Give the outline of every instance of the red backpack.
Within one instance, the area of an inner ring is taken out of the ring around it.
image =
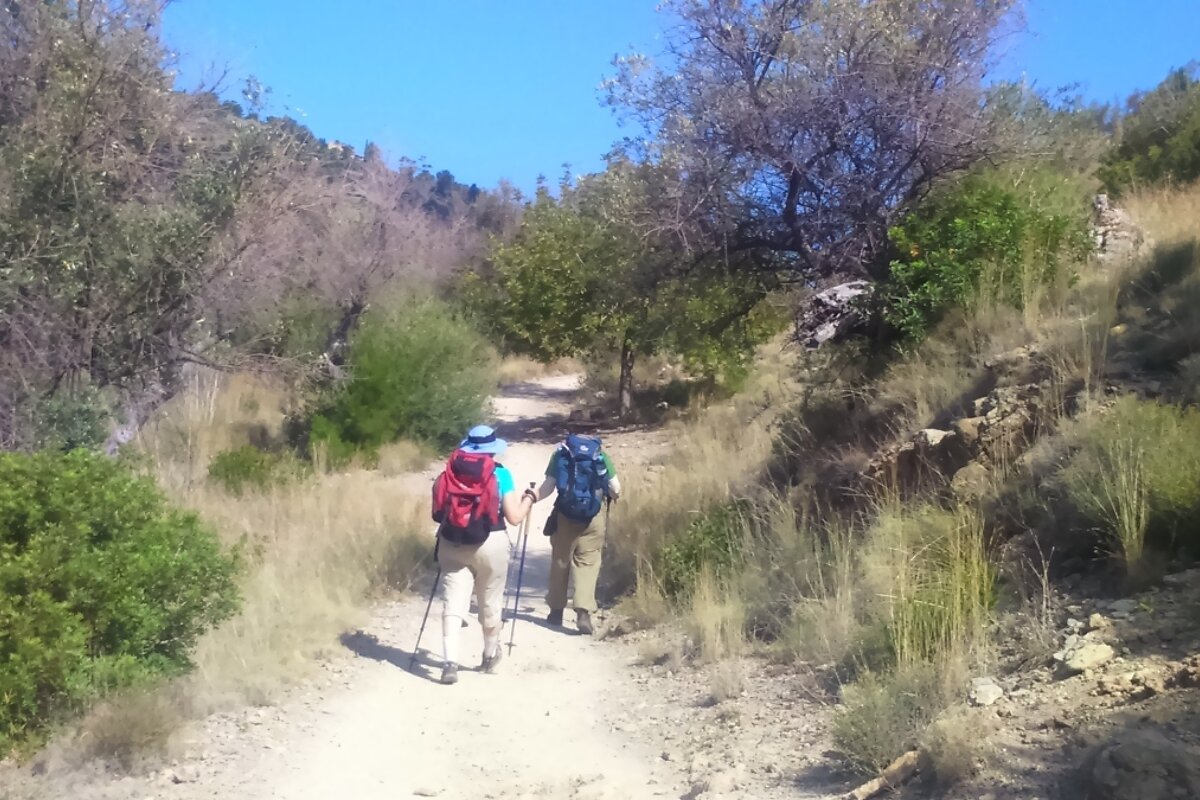
[[[433,485],[432,514],[433,520],[440,524],[439,535],[451,542],[467,545],[481,545],[499,524],[499,492],[495,475],[496,463],[491,455],[456,450],[451,456],[444,470],[438,477]]]

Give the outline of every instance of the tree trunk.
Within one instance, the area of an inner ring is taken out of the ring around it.
[[[619,414],[622,419],[628,417],[632,410],[633,404],[632,390],[633,374],[633,369],[635,361],[635,353],[631,343],[627,337],[623,342],[621,356],[619,386]]]

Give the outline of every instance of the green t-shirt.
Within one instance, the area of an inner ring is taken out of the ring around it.
[[[561,454],[561,449],[556,449],[552,455],[545,472],[546,477],[556,478],[557,474],[558,461]],[[600,458],[607,471],[609,479],[614,478],[617,474],[612,462],[607,453],[601,450]]]

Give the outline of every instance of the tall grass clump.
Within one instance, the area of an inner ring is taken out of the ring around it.
[[[984,640],[984,631],[994,600],[994,574],[986,555],[982,517],[975,509],[960,506],[949,510],[933,505],[901,506],[887,503],[879,511],[867,535],[867,551],[862,556],[865,581],[879,604],[875,617],[886,625],[889,645],[898,665],[928,662],[946,655],[969,655]]]
[[[634,493],[614,506],[607,545],[603,590],[611,597],[626,595],[642,585],[654,584],[651,593],[664,592],[664,579],[670,583],[669,593],[686,597],[688,577],[709,550],[729,564],[742,532],[741,525],[727,524],[738,506],[732,504],[754,485],[768,462],[774,442],[770,425],[777,411],[767,404],[778,383],[768,377],[757,376],[752,390],[730,403],[714,405],[687,419],[674,421],[665,428],[668,447],[660,462],[638,470],[629,470],[631,485],[645,485],[647,490]]]
[[[324,445],[333,464],[345,464],[358,452],[373,460],[380,446],[405,438],[439,447],[452,446],[467,428],[482,417],[488,398],[497,385],[496,365],[488,342],[440,300],[414,298],[367,313],[352,337],[349,352],[350,378],[317,405],[319,410],[310,419],[308,434],[310,443]]]
[[[1200,551],[1200,538],[1195,532],[1200,516],[1200,409],[1175,407],[1161,402],[1124,397],[1085,426],[1076,451],[1061,473],[1062,481],[1073,504],[1097,526],[1109,551],[1121,560],[1132,579],[1145,578],[1147,545],[1167,551],[1177,548]]]

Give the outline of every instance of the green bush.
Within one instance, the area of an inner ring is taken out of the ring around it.
[[[1160,85],[1150,92],[1136,96],[1130,101],[1127,115],[1123,118],[1118,142],[1103,158],[1098,174],[1106,189],[1115,196],[1140,185],[1154,185],[1169,182],[1187,183],[1200,178],[1200,66],[1194,64],[1189,67],[1172,71]]]
[[[214,457],[208,468],[208,477],[229,493],[239,497],[253,489],[261,490],[288,483],[303,474],[300,463],[293,456],[265,451],[250,445],[245,445],[238,448],[221,452]]]
[[[729,577],[740,561],[747,532],[750,508],[747,501],[731,501],[708,510],[690,523],[687,528],[668,540],[658,556],[657,573],[661,579],[663,591],[668,597],[679,599],[691,596],[701,572],[706,571],[713,579],[720,581]]]
[[[92,387],[85,387],[72,392],[58,392],[38,402],[34,407],[33,419],[34,443],[36,449],[67,451],[78,449],[98,449],[106,438],[112,414],[100,392]]]
[[[1074,506],[1101,529],[1112,552],[1124,559],[1128,569],[1137,576],[1146,543],[1165,549],[1182,548],[1200,553],[1200,408],[1183,408],[1127,396],[1119,401],[1084,431],[1079,448],[1062,471],[1062,481]]]
[[[889,232],[892,254],[888,279],[880,293],[884,320],[905,335],[920,336],[949,309],[965,306],[983,294],[1019,309],[1043,287],[1058,280],[1064,261],[1082,258],[1089,246],[1083,205],[1064,203],[1053,188],[1038,191],[1013,189],[997,176],[973,176],[950,190],[936,194]]]
[[[39,731],[61,713],[73,711],[110,690],[186,671],[195,641],[203,631],[232,614],[237,605],[236,556],[223,552],[215,534],[201,525],[196,515],[172,509],[152,482],[103,457],[79,450],[66,454],[0,454],[0,750]]]
[[[350,342],[349,360],[352,378],[337,390],[311,422],[309,436],[312,443],[325,443],[332,462],[341,462],[357,451],[372,453],[380,446],[402,438],[442,447],[453,446],[471,425],[481,420],[488,396],[496,387],[496,368],[487,341],[438,300],[413,299],[394,307],[369,312]]]

